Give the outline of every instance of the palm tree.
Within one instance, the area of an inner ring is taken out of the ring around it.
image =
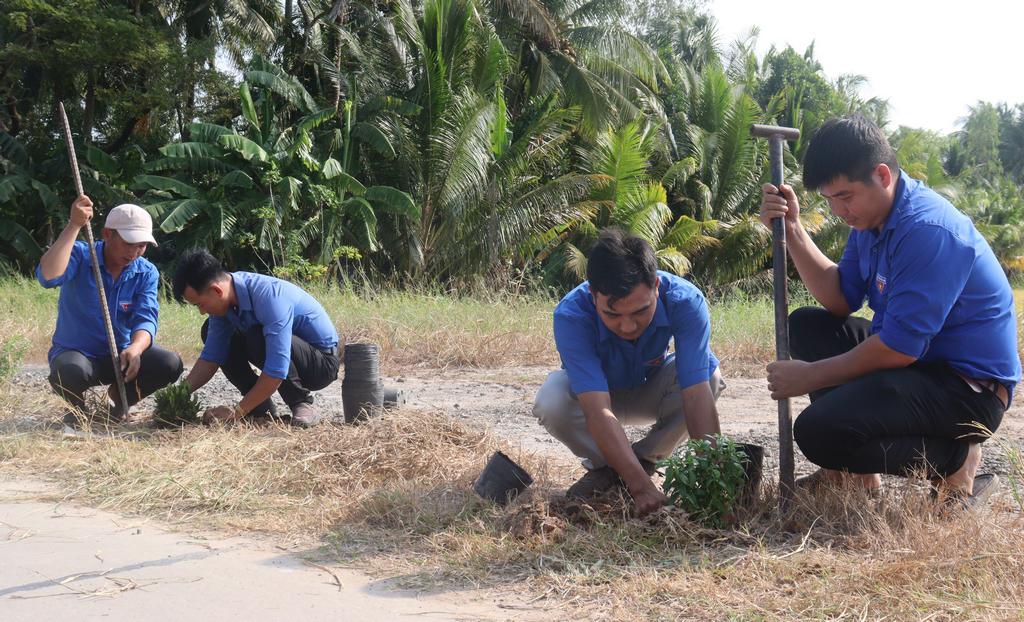
[[[548,274],[556,280],[574,283],[585,277],[586,267],[585,255],[596,239],[598,232],[607,227],[618,227],[646,239],[655,248],[661,268],[681,275],[690,271],[689,257],[717,242],[710,234],[717,228],[717,223],[697,220],[687,215],[675,217],[667,204],[666,184],[685,180],[693,171],[693,161],[687,160],[669,168],[659,180],[649,177],[650,162],[655,152],[661,149],[662,135],[657,127],[637,120],[616,129],[609,129],[577,148],[580,169],[585,173],[605,181],[594,188],[589,198],[594,208],[590,217],[546,234],[548,248],[541,254],[542,258],[552,257],[547,266]]]
[[[158,5],[173,32],[182,45],[182,51],[186,61],[186,72],[183,85],[184,97],[178,112],[180,133],[185,140],[189,139],[190,124],[195,120],[196,105],[199,88],[199,72],[204,67],[214,68],[218,49],[226,51],[239,66],[244,66],[248,54],[266,52],[276,39],[276,27],[281,20],[281,10],[276,0],[160,0]]]
[[[488,6],[496,20],[495,25],[513,60],[512,78],[509,87],[509,108],[515,112],[530,99],[559,91],[567,106],[577,106],[581,109],[583,129],[593,135],[609,123],[632,119],[641,111],[657,105],[658,83],[670,80],[661,59],[644,41],[629,32],[616,21],[625,11],[626,4],[620,0],[491,0]]]

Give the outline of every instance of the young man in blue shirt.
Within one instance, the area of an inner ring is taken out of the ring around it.
[[[684,279],[657,269],[654,251],[646,241],[614,229],[604,231],[588,257],[587,280],[564,297],[554,311],[554,337],[564,368],[550,374],[536,396],[533,412],[541,424],[583,461],[588,472],[568,490],[568,497],[586,499],[625,485],[641,516],[666,504],[667,498],[651,481],[655,463],[669,455],[688,433],[693,438],[705,438],[721,432],[715,402],[724,385],[714,354],[710,350],[710,317],[702,292]],[[622,425],[654,423],[646,437],[630,445]],[[675,353],[668,353],[669,340],[675,340]]]
[[[176,299],[183,298],[210,316],[200,331],[205,347],[186,379],[193,392],[206,384],[219,368],[244,397],[236,405],[210,408],[203,415],[204,422],[239,420],[249,414],[276,414],[270,398],[276,390],[291,410],[291,424],[300,427],[311,427],[321,420],[314,406],[311,391],[322,389],[337,379],[339,367],[339,338],[333,323],[319,302],[296,285],[273,277],[247,272],[226,272],[216,258],[203,249],[186,253],[175,274],[173,287]],[[257,378],[250,363],[262,370]]]
[[[789,317],[792,359],[768,365],[768,384],[774,399],[809,393],[813,403],[796,418],[793,436],[807,458],[822,468],[804,483],[843,482],[870,489],[880,486],[880,473],[906,475],[924,469],[940,494],[972,505],[993,489],[995,475],[978,475],[985,429],[995,433],[1021,374],[1012,290],[991,249],[970,220],[939,195],[901,171],[894,151],[879,128],[862,116],[828,120],[813,137],[804,158],[804,185],[825,197],[832,211],[852,228],[841,262],[834,264],[817,248],[799,220],[799,203],[791,187],[764,185],[760,219],[769,227],[772,218],[784,217],[789,254],[809,291],[824,308],[800,308]],[[874,313],[872,321],[851,316],[866,300]]]
[[[64,415],[64,424],[75,429],[89,416],[85,413],[84,391],[90,387],[106,384],[111,405],[106,416],[109,422],[121,421],[128,414],[120,412],[107,334],[101,310],[97,308],[99,298],[87,243],[75,240],[82,228],[88,226],[93,214],[93,203],[83,194],[72,205],[68,224],[42,257],[36,271],[36,277],[45,288],[60,287],[56,328],[49,353],[50,385],[74,408]],[[175,381],[184,370],[179,355],[155,345],[158,317],[158,271],[154,265],[142,257],[148,245],[156,245],[152,232],[152,222],[148,213],[137,205],[125,204],[113,208],[107,216],[100,240],[95,247],[124,379],[128,405],[133,405],[151,393]]]

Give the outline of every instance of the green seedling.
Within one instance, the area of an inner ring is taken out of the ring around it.
[[[689,440],[683,447],[681,453],[669,457],[659,463],[665,474],[663,490],[675,505],[683,509],[695,520],[709,527],[725,528],[731,521],[745,485],[744,463],[747,459],[737,444],[722,436],[718,436],[714,447],[708,440]]]
[[[157,392],[154,396],[156,403],[154,419],[158,427],[179,427],[199,423],[199,413],[202,408],[201,403],[191,394],[188,383],[180,382],[169,386]]]

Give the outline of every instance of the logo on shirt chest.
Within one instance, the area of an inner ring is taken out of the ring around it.
[[[878,274],[880,275],[876,275],[876,280],[875,285],[877,290],[880,294],[884,294],[887,284],[887,279],[885,276]]]
[[[665,355],[664,354],[660,356],[645,362],[644,365],[650,367],[660,367],[663,363],[665,359]]]
[[[127,302],[123,301],[118,304],[123,312],[128,312],[131,306],[131,302]]]

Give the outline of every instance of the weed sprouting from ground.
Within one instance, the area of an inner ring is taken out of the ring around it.
[[[191,391],[190,386],[183,381],[158,390],[154,395],[155,403],[155,410],[153,416],[154,422],[160,427],[177,427],[199,423],[199,412],[203,407]]]

